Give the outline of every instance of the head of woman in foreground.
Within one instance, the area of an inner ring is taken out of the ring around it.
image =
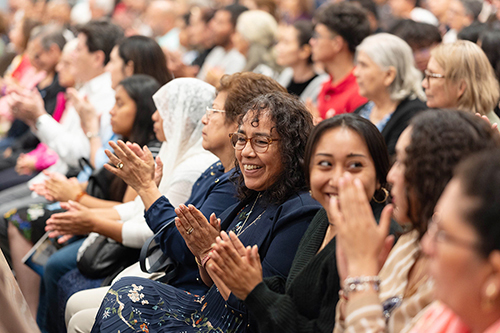
[[[318,124],[310,135],[305,154],[305,175],[309,182],[312,197],[321,203],[322,207],[327,207],[331,196],[338,196],[338,181],[347,171],[355,178],[359,178],[363,184],[367,198],[376,202],[383,202],[387,197],[386,191],[387,185],[386,177],[389,169],[389,158],[384,139],[377,128],[368,120],[353,114],[343,114],[325,120]]]
[[[410,124],[400,137],[396,146],[396,160],[387,177],[392,186],[391,191],[392,201],[394,205],[394,218],[400,225],[406,225],[411,229],[416,229],[421,237],[426,232],[428,222],[434,212],[435,206],[445,187],[451,178],[453,170],[458,163],[464,158],[475,152],[498,146],[498,134],[495,134],[487,122],[477,116],[464,112],[452,110],[428,110],[412,119]]]
[[[451,44],[442,44],[431,50],[431,55],[422,84],[427,97],[427,107],[432,108],[456,108],[464,111],[486,115],[493,110],[498,102],[500,94],[499,87],[494,71],[485,54],[478,45],[468,41],[461,40]]]
[[[495,323],[499,328],[500,312],[500,150],[489,150],[472,156],[459,165],[439,201],[429,229],[422,242],[424,251],[430,260],[430,273],[435,281],[435,297],[446,305],[462,319],[471,332],[483,332]]]
[[[231,135],[231,141],[235,150],[237,162],[236,169],[238,176],[239,193],[241,199],[248,197],[255,191],[260,192],[269,204],[280,204],[284,202],[293,194],[306,189],[306,183],[302,172],[304,151],[309,134],[313,128],[312,117],[303,103],[296,98],[284,92],[275,92],[256,97],[247,107],[247,112],[243,114],[237,132]]]

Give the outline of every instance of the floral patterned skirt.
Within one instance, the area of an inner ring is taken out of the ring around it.
[[[246,325],[245,320],[238,316],[234,315],[225,307],[226,303],[214,285],[204,296],[196,295],[159,282],[135,277],[127,277],[121,279],[112,286],[105,297],[96,317],[96,321],[91,332],[111,332],[115,333],[134,332],[166,332],[189,333],[199,332],[230,333],[237,333],[242,332]]]

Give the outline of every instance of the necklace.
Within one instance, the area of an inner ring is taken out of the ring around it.
[[[256,198],[249,212],[245,213],[241,212],[240,215],[241,219],[244,215],[246,215],[245,219],[242,223],[241,221],[237,223],[234,230],[237,236],[241,235],[244,231],[245,231],[252,225],[256,222],[258,221],[265,211],[263,212],[247,226],[245,227],[246,224],[249,218],[252,213],[255,206],[258,200],[258,199],[263,195],[259,193]],[[249,206],[247,204],[247,206],[245,208]]]

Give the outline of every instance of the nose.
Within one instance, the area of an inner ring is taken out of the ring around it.
[[[203,125],[207,125],[208,123],[208,118],[206,114],[205,113],[202,117],[201,121]]]
[[[358,66],[355,66],[353,70],[353,74],[357,79],[359,75],[359,73]]]
[[[424,77],[421,84],[423,88],[424,89],[428,89],[429,85],[428,79],[424,76]]]
[[[334,188],[337,189],[338,189],[338,184],[339,180],[343,175],[344,171],[342,167],[339,166],[331,169],[330,175],[329,182],[328,181],[329,186]]]
[[[432,239],[432,237],[430,234],[429,229],[424,235],[421,241],[421,246],[424,254],[430,257],[431,256],[433,256],[435,252],[435,243]]]
[[[158,117],[159,113],[157,109],[153,114],[152,116],[152,120],[155,122],[158,121]]]
[[[387,178],[387,182],[391,184],[394,184],[394,173],[396,172],[395,170],[396,168],[394,164],[389,171],[386,178]]]
[[[250,141],[247,141],[245,145],[245,146],[241,152],[242,156],[247,157],[255,157],[256,155],[256,154],[252,146]]]
[[[116,103],[110,111],[110,115],[112,116],[116,114]]]

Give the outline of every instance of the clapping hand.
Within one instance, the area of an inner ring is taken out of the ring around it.
[[[348,276],[370,276],[377,275],[389,253],[395,238],[388,235],[393,207],[389,205],[385,207],[381,215],[379,225],[376,222],[362,183],[359,179],[355,179],[347,172],[339,181],[339,198],[332,197],[327,208],[328,215],[333,218],[337,231],[337,261],[339,274],[342,280]]]
[[[220,233],[220,219],[216,218],[214,212],[210,215],[210,223],[201,212],[197,208],[192,205],[186,206],[181,204],[175,211],[177,215],[175,222],[177,229],[184,239],[191,252],[200,260],[202,259],[210,252],[211,246],[216,240]]]
[[[223,230],[220,237],[217,237],[216,242],[210,255],[211,257],[207,264],[207,269],[211,274],[215,274],[231,291],[237,297],[244,301],[248,295],[262,280],[262,268],[257,246],[249,247],[245,248],[234,232],[231,231],[228,236]]]
[[[45,230],[49,232],[49,237],[67,236],[59,239],[58,242],[62,243],[73,235],[84,235],[94,231],[94,217],[92,211],[86,207],[74,201],[70,201],[67,203],[61,203],[61,208],[68,210],[65,212],[54,214],[47,220],[47,224]]]

